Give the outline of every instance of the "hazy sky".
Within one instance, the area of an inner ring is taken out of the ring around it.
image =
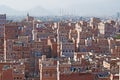
[[[5,5],[10,7],[14,9],[24,11],[38,6],[42,7],[46,9],[62,9],[60,8],[65,9],[63,8],[67,9],[65,8],[69,9],[73,8],[74,9],[77,11],[78,10],[82,12],[90,12],[92,15],[93,11],[94,13],[101,12],[105,13],[106,11],[106,13],[117,12],[119,11],[120,13],[120,0],[0,0],[0,5]]]

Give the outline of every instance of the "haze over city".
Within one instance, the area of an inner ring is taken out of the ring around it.
[[[110,16],[115,14],[115,13],[120,11],[119,6],[120,8],[119,2],[120,4],[120,0],[88,0],[90,1],[86,0],[0,0],[0,7],[1,13],[5,13],[6,12],[8,14],[15,13],[12,15],[19,13],[20,15],[24,13],[29,12],[31,13],[31,15],[59,15],[63,14],[64,15],[78,15],[85,16],[83,15],[92,16],[104,16],[108,15]]]
[[[120,4],[119,6],[120,0],[0,0],[0,80],[120,80]]]

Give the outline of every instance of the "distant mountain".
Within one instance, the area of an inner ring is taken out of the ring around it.
[[[24,14],[24,16],[28,13],[33,16],[44,16],[53,15],[53,13],[51,11],[44,8],[40,6],[33,8],[29,10],[23,11],[18,11],[14,9],[7,6],[1,5],[0,8],[0,14],[7,14],[9,16],[23,16]]]
[[[20,11],[18,11],[7,6],[1,5],[0,8],[0,14],[6,14],[10,16],[13,15],[11,16],[16,15],[21,15],[23,13]]]
[[[40,6],[33,8],[27,11],[29,13],[31,14],[29,15],[40,16],[44,16],[53,15],[53,13],[51,11]]]

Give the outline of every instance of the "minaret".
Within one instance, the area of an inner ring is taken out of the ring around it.
[[[59,59],[60,55],[60,46],[59,33],[59,23],[58,21],[57,30],[57,56]]]
[[[4,61],[6,62],[7,57],[6,53],[7,55],[6,46],[6,36],[5,32],[6,34],[5,29],[5,25],[4,27]]]
[[[59,70],[60,64],[58,59],[57,64],[57,80],[60,80],[60,68]]]
[[[33,26],[32,35],[32,39],[33,41],[37,41],[37,31],[35,25],[35,21],[33,19]]]
[[[29,21],[29,13],[27,13],[27,21]]]
[[[119,11],[118,13],[117,11],[117,21],[119,21],[120,15]]]
[[[57,80],[60,80],[60,73],[59,66],[60,64],[59,63],[60,51],[60,46],[59,33],[59,26],[60,28],[59,23],[58,21],[57,28],[57,59],[58,57],[57,64]]]
[[[29,13],[27,13],[27,17],[29,17]]]
[[[72,39],[71,35],[72,31],[70,28],[69,35],[69,39]]]

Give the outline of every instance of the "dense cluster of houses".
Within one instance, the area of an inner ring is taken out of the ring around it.
[[[27,17],[19,22],[11,22],[6,19],[6,14],[0,14],[0,80],[118,80],[119,78],[119,65],[116,63],[120,62],[120,21],[118,20],[110,20],[102,21],[101,19],[97,18],[91,18],[90,21],[80,21],[76,22],[68,20],[66,21],[58,21],[60,22],[48,21],[44,22],[36,19],[28,14]]]

